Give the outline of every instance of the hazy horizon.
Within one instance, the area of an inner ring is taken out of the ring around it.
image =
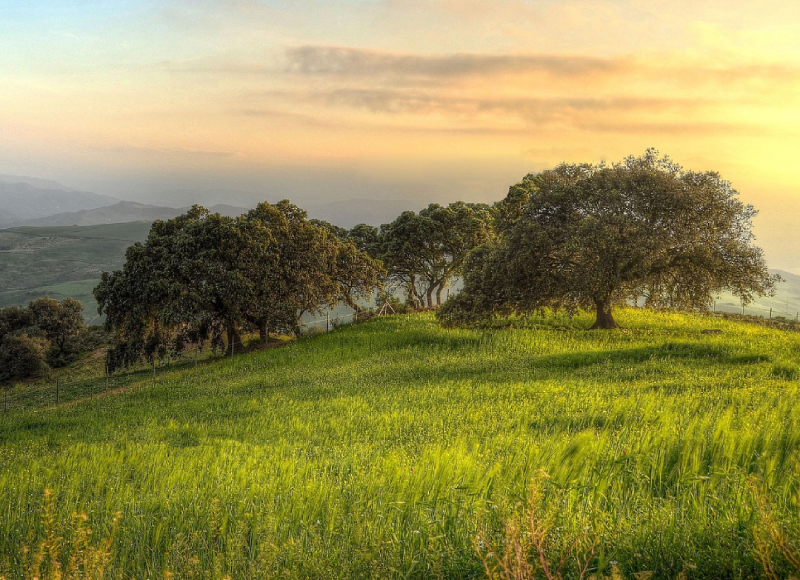
[[[407,200],[422,205],[460,200],[494,202],[525,175],[566,162],[616,161],[654,147],[690,169],[719,171],[760,213],[755,222],[756,243],[763,247],[770,267],[800,272],[800,257],[793,229],[800,215],[800,167],[795,162],[800,124],[800,5],[772,0],[760,3],[679,0],[665,5],[638,0],[500,0],[490,3],[477,0],[167,0],[0,2],[0,173],[51,179],[78,189],[151,204],[181,207],[192,203],[245,205],[288,198],[303,206],[350,199]]]

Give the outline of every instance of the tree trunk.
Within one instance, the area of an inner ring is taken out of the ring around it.
[[[433,299],[433,288],[432,286],[427,289],[426,299],[427,297],[427,306],[430,310],[432,308],[434,304]]]
[[[441,306],[441,297],[443,289],[443,284],[439,284],[436,291],[436,305],[437,307]]]
[[[615,329],[620,327],[615,321],[612,315],[612,310],[610,300],[599,300],[595,299],[594,301],[596,306],[596,320],[590,329]]]
[[[409,280],[409,283],[407,289],[408,294],[407,295],[407,302],[414,308],[416,308],[416,278],[412,275]]]
[[[228,340],[227,349],[227,355],[230,356],[234,354],[237,350],[241,350],[242,346],[241,337],[238,330],[235,326],[232,326],[227,328],[227,336]]]
[[[263,323],[259,325],[259,336],[261,342],[266,344],[269,340],[269,329],[267,323]]]

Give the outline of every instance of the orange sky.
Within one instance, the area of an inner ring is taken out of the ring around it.
[[[0,172],[52,178],[99,192],[154,201],[154,190],[232,183],[248,192],[268,191],[270,198],[324,199],[405,197],[421,201],[496,200],[526,173],[564,162],[614,160],[655,147],[689,168],[718,170],[761,212],[755,230],[772,266],[800,271],[800,251],[793,232],[800,215],[800,140],[800,3],[780,1],[549,1],[493,0],[279,1],[233,0],[30,2],[21,7],[0,1]]]

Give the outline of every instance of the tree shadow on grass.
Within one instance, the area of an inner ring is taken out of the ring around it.
[[[706,361],[708,366],[737,366],[771,362],[773,357],[767,353],[757,352],[742,352],[729,347],[686,341],[669,341],[659,345],[600,351],[583,351],[544,355],[527,352],[523,349],[505,353],[503,357],[493,355],[492,351],[483,350],[487,356],[480,357],[481,350],[476,349],[479,356],[465,357],[460,361],[434,365],[426,362],[425,356],[420,356],[410,368],[392,364],[387,374],[389,383],[396,385],[455,380],[480,380],[484,382],[506,382],[510,380],[547,380],[555,378],[569,378],[569,372],[596,371],[597,376],[612,375],[618,383],[624,378],[625,372],[640,365],[662,367],[665,376],[681,371],[680,366]]]

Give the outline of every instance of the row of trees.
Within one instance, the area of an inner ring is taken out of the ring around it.
[[[227,347],[229,354],[240,341],[240,334],[246,328],[257,329],[265,341],[270,332],[299,332],[301,315],[325,305],[343,302],[354,305],[377,287],[383,271],[380,264],[358,249],[353,243],[340,240],[327,229],[307,221],[305,212],[287,201],[273,205],[264,202],[244,215],[234,218],[213,214],[199,206],[172,220],[155,222],[146,241],[129,247],[123,270],[104,274],[94,292],[100,313],[106,315],[106,327],[115,333],[116,345],[110,353],[110,367],[131,364],[144,356],[148,359],[183,350],[187,344],[210,341],[213,348]]]
[[[401,290],[406,297],[409,304],[431,308],[441,305],[443,293],[457,277],[461,276],[466,257],[473,248],[492,239],[495,210],[487,204],[456,202],[446,206],[432,204],[417,213],[410,211],[404,212],[392,222],[377,228],[364,224],[359,224],[349,231],[323,222],[316,222],[331,231],[341,239],[352,241],[356,247],[383,265],[386,271],[383,281],[389,291]]]
[[[14,306],[0,310],[0,383],[23,378],[50,368],[63,366],[73,360],[79,349],[74,340],[85,330],[81,302],[67,297],[62,302],[46,297],[33,300],[26,306]]]
[[[777,278],[769,276],[761,250],[753,245],[752,220],[756,210],[738,200],[738,193],[715,172],[690,172],[650,149],[641,157],[630,157],[617,165],[567,164],[527,177],[509,189],[508,197],[492,206],[459,202],[444,206],[432,204],[420,212],[406,212],[379,229],[362,223],[350,230],[307,218],[306,213],[286,200],[274,205],[265,202],[238,218],[223,217],[198,206],[176,219],[154,223],[146,243],[129,247],[123,270],[104,274],[94,293],[108,328],[116,333],[116,346],[111,354],[111,368],[209,340],[215,348],[226,344],[231,353],[244,329],[257,329],[265,341],[270,332],[299,332],[302,314],[344,302],[354,308],[377,290],[403,293],[412,306],[439,307],[444,292],[457,276],[464,279],[464,290],[441,308],[438,315],[445,324],[472,323],[500,313],[529,312],[546,307],[596,310],[595,328],[614,328],[613,305],[644,297],[647,305],[705,309],[714,293],[729,289],[746,302],[771,290]]]
[[[257,329],[265,341],[271,332],[299,334],[302,315],[343,302],[358,311],[359,304],[379,290],[393,292],[401,288],[411,304],[431,307],[441,304],[443,291],[462,270],[466,256],[475,246],[491,239],[494,210],[487,205],[457,202],[446,207],[433,204],[418,213],[405,211],[393,222],[377,228],[362,223],[350,230],[317,220],[308,220],[305,212],[286,200],[274,205],[265,202],[238,218],[224,217],[197,206],[176,219],[155,222],[146,241],[128,248],[123,270],[104,274],[94,293],[109,330],[117,337],[108,358],[111,368],[182,351],[187,345],[208,342],[215,348],[225,348],[231,354],[244,330]]]

